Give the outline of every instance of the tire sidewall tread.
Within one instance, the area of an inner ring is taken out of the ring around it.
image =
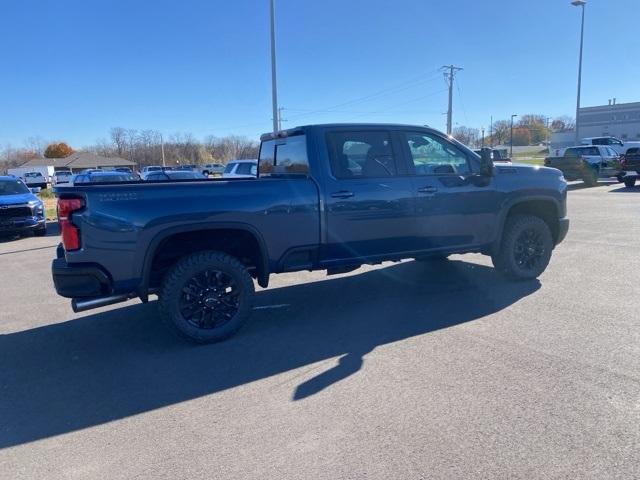
[[[503,234],[500,249],[497,255],[492,256],[492,260],[495,268],[501,273],[514,280],[528,280],[536,278],[544,272],[550,260],[554,244],[550,229],[544,220],[537,216],[524,214],[517,214],[508,218]],[[545,245],[546,258],[542,266],[536,270],[529,272],[521,270],[516,263],[513,253],[515,242],[524,229],[533,227],[538,229],[543,238]]]
[[[170,328],[186,339],[196,343],[211,343],[223,340],[233,335],[244,323],[251,313],[253,305],[254,287],[253,281],[246,268],[239,260],[232,256],[218,251],[202,251],[187,256],[178,261],[164,277],[159,296],[159,304],[161,315]],[[200,329],[188,323],[178,311],[179,300],[182,293],[182,288],[187,281],[207,267],[218,269],[224,272],[233,278],[240,289],[240,305],[238,311],[230,321],[224,325],[211,329]]]

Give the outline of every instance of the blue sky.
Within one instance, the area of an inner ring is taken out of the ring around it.
[[[21,146],[27,137],[67,140],[75,149],[107,137],[110,126],[195,134],[197,138],[233,133],[255,137],[271,128],[271,113],[268,14],[268,0],[153,0],[67,0],[63,1],[3,0],[0,6],[0,143]],[[286,128],[300,124],[340,121],[357,122],[365,121],[428,124],[444,130],[447,98],[445,81],[437,68],[448,63],[462,66],[454,93],[454,124],[488,128],[491,114],[496,119],[506,118],[512,113],[539,113],[551,116],[574,114],[579,32],[579,10],[567,0],[451,0],[447,1],[409,0],[276,0],[279,94]],[[586,12],[585,46],[582,105],[601,105],[614,96],[620,102],[640,101],[640,53],[637,29],[638,0],[589,0]]]

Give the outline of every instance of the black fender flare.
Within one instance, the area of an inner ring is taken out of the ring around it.
[[[176,226],[167,228],[156,234],[149,244],[144,257],[142,273],[142,281],[138,292],[143,301],[148,298],[150,277],[152,264],[157,250],[163,241],[173,235],[192,231],[205,230],[213,231],[226,229],[241,230],[249,233],[256,239],[260,250],[261,264],[258,269],[258,275],[257,280],[259,285],[265,288],[267,287],[270,273],[268,251],[264,239],[258,230],[249,224],[232,222],[203,222]]]
[[[561,210],[560,202],[555,197],[548,195],[527,195],[525,196],[519,196],[511,199],[504,203],[501,208],[497,224],[497,229],[495,238],[491,246],[491,254],[497,253],[500,247],[503,232],[509,212],[518,205],[534,201],[542,201],[552,203],[559,214]]]

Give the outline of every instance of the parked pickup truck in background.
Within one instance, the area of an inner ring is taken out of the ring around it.
[[[491,159],[495,162],[501,162],[510,163],[512,159],[508,157],[508,153],[501,149],[494,149],[485,147],[483,148],[474,150],[475,154],[481,155],[483,149],[488,150],[491,156]]]
[[[631,188],[635,185],[637,179],[640,174],[640,147],[635,147],[627,150],[627,152],[621,160],[621,170],[617,177],[620,182],[624,182],[626,187]]]
[[[635,148],[640,147],[640,142],[634,141],[622,141],[615,137],[607,136],[601,137],[591,137],[585,138],[581,140],[582,145],[607,146],[613,150],[619,155],[625,155],[630,148]]]
[[[233,334],[251,313],[255,282],[266,288],[272,273],[325,269],[328,274],[345,273],[361,266],[390,260],[443,258],[450,254],[474,252],[490,255],[496,268],[512,280],[536,279],[547,267],[554,247],[564,239],[570,223],[566,215],[566,182],[557,169],[525,165],[494,166],[488,155],[480,156],[434,129],[416,126],[357,124],[334,124],[301,127],[261,136],[258,178],[189,180],[159,183],[139,182],[56,187],[62,243],[52,264],[53,281],[58,294],[71,298],[75,312],[139,297],[145,303],[151,293],[157,293],[162,317],[179,333],[196,342],[218,341]]]
[[[617,176],[620,170],[620,162],[619,155],[609,147],[605,146],[578,146],[567,148],[562,157],[547,157],[544,161],[545,166],[549,167],[556,168],[562,171],[566,179],[570,181],[582,179],[586,185],[591,186],[596,185],[600,177],[610,177]]]

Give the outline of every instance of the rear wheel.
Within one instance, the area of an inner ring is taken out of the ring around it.
[[[514,215],[508,219],[503,235],[499,252],[491,257],[496,269],[508,277],[515,280],[524,280],[536,278],[544,272],[550,260],[553,247],[553,239],[549,227],[541,218],[531,215]]]
[[[209,343],[223,340],[234,334],[242,325],[251,313],[254,290],[253,281],[243,264],[235,258],[220,252],[206,251],[193,254],[182,259],[167,273],[161,289],[159,302],[162,314],[169,325],[181,335],[196,343]]]
[[[624,180],[625,187],[630,188],[634,187],[636,182],[636,178],[634,176],[633,178],[629,178],[625,179]]]

